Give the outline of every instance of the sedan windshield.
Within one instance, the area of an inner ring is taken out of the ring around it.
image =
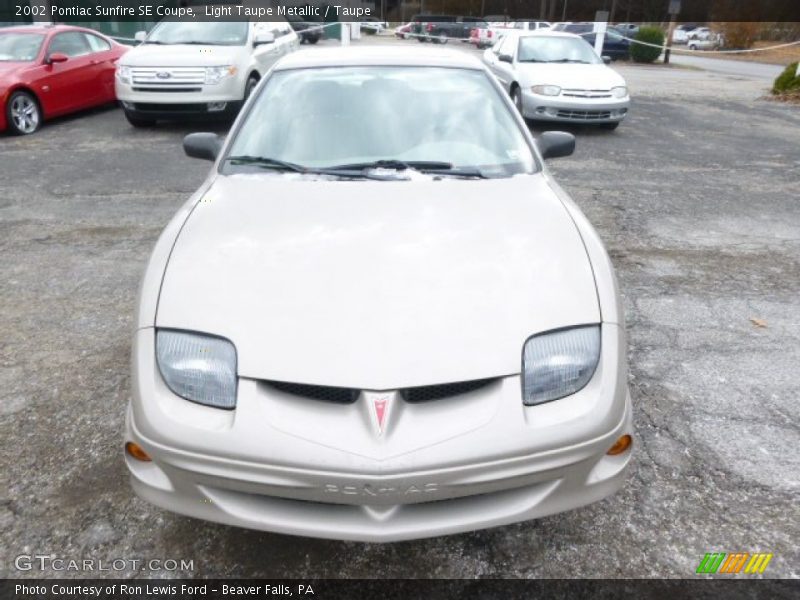
[[[33,61],[37,57],[45,35],[38,34],[9,32],[11,33],[0,33],[0,61],[18,61],[22,62]]]
[[[536,166],[531,149],[510,107],[483,71],[449,68],[376,66],[301,69],[275,72],[265,84],[232,144],[226,169],[253,168],[252,156],[282,161],[310,169],[341,169],[351,172],[360,169],[416,170],[442,176],[502,177],[535,171]],[[251,157],[247,165],[231,157]]]
[[[162,21],[152,31],[146,40],[148,44],[189,44],[215,45],[244,45],[247,39],[248,27],[248,22],[215,21],[189,22],[185,21]]]
[[[520,38],[518,57],[519,62],[570,63],[580,63],[597,64],[602,62],[589,43],[581,39],[570,37],[558,37],[530,36]]]

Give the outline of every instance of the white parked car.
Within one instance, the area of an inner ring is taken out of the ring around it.
[[[630,98],[624,78],[605,64],[607,60],[601,59],[590,45],[580,36],[568,33],[545,30],[515,35],[509,34],[484,53],[484,62],[495,75],[525,118],[533,120],[599,124],[604,128],[615,129],[626,117],[630,104]]]
[[[127,415],[126,461],[135,493],[154,504],[182,514],[243,527],[325,538],[389,542],[503,525],[571,509],[605,498],[623,486],[631,456],[632,426],[622,308],[611,261],[591,225],[545,167],[543,160],[572,153],[576,139],[565,132],[548,132],[535,139],[496,80],[475,57],[457,50],[353,46],[298,52],[281,60],[253,94],[224,142],[212,133],[190,134],[183,143],[188,155],[215,161],[207,179],[170,222],[156,244],[141,284],[132,355],[132,399]]]
[[[128,121],[135,126],[150,126],[158,119],[225,117],[235,116],[260,79],[278,59],[299,48],[299,38],[287,21],[263,22],[202,21],[194,22],[162,20],[146,35],[143,31],[137,34],[140,45],[130,50],[118,64],[115,87]]]
[[[691,30],[687,34],[687,41],[696,40],[704,40],[709,38],[712,34],[710,28],[706,27],[697,27]]]
[[[673,31],[673,43],[684,44],[688,41],[690,33],[696,29],[697,29],[697,26],[693,24],[683,24],[676,27]]]
[[[551,23],[544,21],[497,21],[489,22],[487,27],[480,27],[473,29],[470,33],[469,42],[481,49],[487,48],[495,44],[508,32],[534,31],[544,29],[551,29]]]
[[[699,39],[690,39],[687,43],[688,50],[717,50],[723,46],[723,40],[721,36],[712,34],[711,36]]]

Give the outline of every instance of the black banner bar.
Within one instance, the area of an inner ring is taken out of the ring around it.
[[[203,580],[138,579],[122,580],[103,579],[87,580],[70,579],[62,580],[0,580],[0,599],[5,600],[83,600],[96,598],[103,600],[224,600],[250,598],[334,600],[439,600],[465,598],[478,600],[545,599],[570,599],[615,600],[621,598],[645,598],[655,600],[675,600],[682,597],[699,600],[724,598],[728,600],[751,599],[789,600],[797,598],[800,592],[800,581],[739,578],[698,579],[672,580],[520,580],[484,579],[465,580],[297,579],[270,580],[258,579],[230,580],[215,579]]]
[[[342,22],[356,22],[371,18],[392,22],[406,21],[417,15],[437,15],[502,18],[521,20],[572,21],[594,21],[597,11],[607,11],[612,22],[642,22],[663,23],[669,21],[671,7],[677,7],[669,0],[377,0],[370,2],[347,0],[0,0],[0,23],[48,19],[64,22],[77,20],[100,22],[125,22],[153,20],[164,18],[210,19],[201,8],[206,5],[230,7],[230,15],[238,16],[258,14],[260,19],[267,21],[279,16],[292,15],[309,21]],[[800,0],[679,0],[678,22],[767,22],[800,23]]]

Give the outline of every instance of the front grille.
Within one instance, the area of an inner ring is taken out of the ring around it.
[[[206,68],[188,67],[138,67],[131,69],[132,87],[139,87],[155,88],[156,91],[171,91],[177,89],[196,88],[205,84]]]
[[[268,381],[267,384],[275,389],[285,393],[331,403],[345,404],[349,404],[356,401],[360,392],[359,390],[348,388],[325,386],[291,383],[286,382]]]
[[[471,392],[480,389],[489,385],[497,379],[483,379],[477,380],[436,385],[407,388],[400,392],[405,401],[411,403],[419,403],[438,400]]]
[[[557,116],[561,118],[566,118],[586,121],[608,119],[611,115],[610,111],[571,110],[558,110]]]
[[[167,104],[143,103],[134,103],[134,109],[141,112],[149,112],[168,113],[172,112],[179,113],[185,113],[190,112],[203,113],[207,112],[207,104],[200,104],[196,103],[186,104],[177,104],[173,103]]]
[[[360,393],[359,389],[272,381],[264,381],[266,385],[284,393],[325,402],[341,404],[349,404],[356,401]],[[400,389],[400,394],[405,401],[411,403],[420,403],[438,400],[464,394],[478,390],[498,380],[494,378]]]
[[[611,98],[612,96],[610,90],[596,90],[574,89],[562,89],[562,96],[578,98],[587,98],[592,99]]]

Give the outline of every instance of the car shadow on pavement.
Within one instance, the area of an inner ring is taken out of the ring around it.
[[[605,129],[597,125],[581,125],[566,123],[562,123],[552,122],[554,123],[526,121],[530,131],[535,136],[547,131],[562,131],[570,133],[576,137],[597,136],[612,136],[618,133],[614,130]]]

